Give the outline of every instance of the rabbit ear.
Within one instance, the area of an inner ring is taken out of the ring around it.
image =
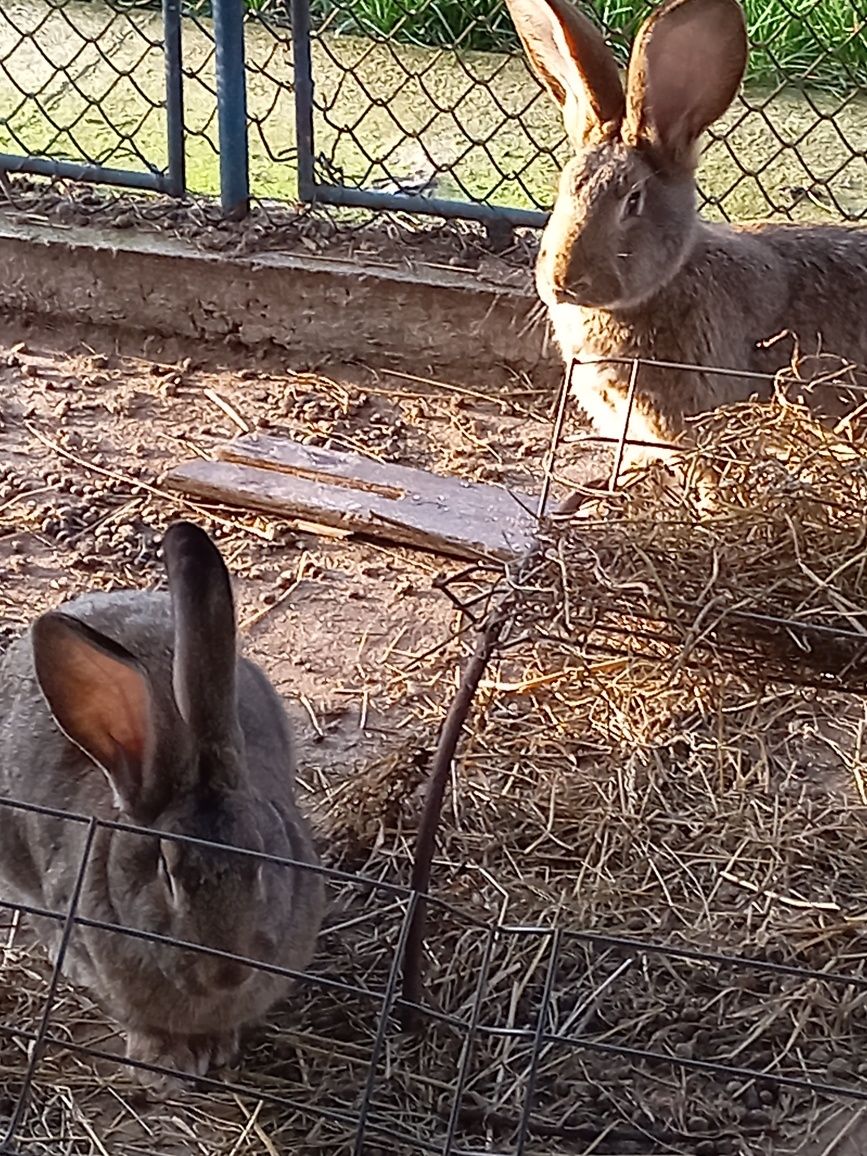
[[[60,612],[48,612],[37,619],[31,628],[34,662],[38,683],[54,718],[65,735],[99,765],[109,779],[119,806],[128,813],[134,813],[142,793],[154,746],[153,702],[149,678],[137,661],[127,650],[78,620]]]
[[[615,59],[595,26],[566,0],[506,0],[517,31],[533,69],[561,107],[567,131],[574,144],[584,146],[612,135],[619,127],[625,113],[625,99]]]
[[[223,750],[228,754],[236,749],[239,731],[236,697],[236,631],[234,603],[229,575],[219,551],[205,532],[191,523],[180,521],[171,525],[164,535],[163,548],[173,606],[175,637],[173,676],[174,695],[179,710],[200,748],[206,748],[214,755]],[[220,759],[212,760],[211,772],[215,772]],[[229,773],[230,758],[225,769]]]
[[[728,108],[742,79],[747,59],[747,35],[743,11],[737,0],[668,0],[641,27],[633,47],[628,73],[626,135],[631,143],[644,141],[660,149],[664,157],[677,164],[691,164],[694,160],[694,146],[701,133]]]

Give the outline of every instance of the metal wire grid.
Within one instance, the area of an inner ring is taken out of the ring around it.
[[[246,1083],[243,1072],[226,1080],[186,1076],[205,1092],[228,1093],[295,1114],[326,1151],[374,1154],[435,1153],[445,1156],[550,1156],[609,1138],[643,1153],[723,1154],[720,1142],[737,1138],[739,1128],[704,1120],[699,1134],[659,1127],[650,1108],[642,1113],[640,1076],[685,1089],[689,1077],[715,1081],[733,1101],[737,1089],[758,1087],[763,1098],[799,1094],[847,1105],[867,1103],[867,1073],[857,1059],[857,1038],[842,1034],[834,1068],[821,1068],[789,1044],[754,1066],[738,1062],[742,1042],[759,1036],[761,1024],[740,1016],[740,1036],[725,1054],[712,1045],[685,1053],[665,1042],[637,1046],[597,1014],[599,1005],[630,977],[640,983],[656,965],[715,1007],[739,983],[756,984],[768,1003],[793,1003],[799,988],[823,992],[826,1007],[867,1003],[867,978],[854,972],[802,966],[771,958],[750,958],[554,924],[530,925],[474,916],[470,910],[375,877],[322,868],[319,874],[357,896],[386,946],[375,982],[359,981],[349,949],[349,971],[326,965],[304,974],[134,928],[97,921],[79,910],[82,886],[97,832],[102,829],[192,843],[229,855],[246,855],[292,869],[311,869],[278,857],[3,798],[0,805],[78,825],[84,844],[66,910],[50,911],[0,898],[0,907],[62,924],[60,946],[41,1007],[31,1026],[0,1022],[0,1039],[25,1045],[18,1086],[9,1100],[8,1121],[0,1120],[0,1156],[18,1156],[47,1149],[27,1129],[29,1105],[47,1056],[56,1052],[166,1072],[156,1065],[135,1065],[100,1047],[78,1042],[54,1026],[62,966],[77,928],[87,927],[243,963],[297,980],[315,1002],[355,1000],[365,1010],[339,1008],[343,1020],[366,1020],[370,1045],[337,1096],[317,1099],[317,1080],[308,1074],[304,1091]],[[575,1103],[591,1093],[569,1062],[577,1055],[594,1056],[603,1075],[621,1061],[629,1064],[629,1104],[641,1122],[624,1127],[624,1114],[615,1097],[594,1094],[589,1108],[595,1123],[574,1122],[557,1107],[563,1092]],[[400,1031],[399,1016],[412,1010],[424,1036],[448,1035],[453,1057],[448,1084],[434,1083],[424,1104],[408,1115],[404,1103],[408,1088],[431,1083],[422,1052]],[[406,1002],[400,990],[407,944],[422,904],[428,909],[428,1001]],[[444,1000],[436,973],[450,964],[440,956],[439,934],[455,926],[464,931],[460,990]],[[508,1041],[514,1059],[497,1082],[484,1049],[492,1041]],[[567,392],[564,387],[552,437],[549,471],[553,469]],[[629,406],[615,451],[618,460],[628,443]],[[319,1057],[318,1077],[340,1064],[339,1056]],[[515,950],[531,961],[516,978]],[[842,1065],[852,1082],[844,1084],[829,1076]],[[745,1117],[746,1130],[759,1134],[765,1126]],[[351,914],[340,926],[348,927],[360,917]],[[633,361],[635,383],[642,362]]]
[[[508,32],[503,11],[493,5],[447,47],[424,49],[400,43],[411,15],[408,7],[388,37],[376,36],[357,6],[333,7],[312,33],[310,0],[292,0],[296,94],[289,83],[292,56],[284,0],[268,0],[247,16],[246,82],[252,192],[285,200],[293,182],[287,168],[297,159],[302,200],[486,219],[502,212],[515,224],[540,225],[567,147],[556,113],[519,55],[465,50],[476,29],[501,38]],[[183,193],[187,152],[192,191],[216,193],[217,117],[214,23],[190,13],[184,20],[184,56],[181,62],[181,18],[178,0],[165,0],[162,20],[148,3],[74,6],[64,0],[35,5],[16,0],[0,12],[0,85],[15,98],[0,122],[0,168]],[[838,91],[812,92],[807,71],[794,87],[774,49],[785,28],[768,28],[754,47],[780,79],[773,87],[749,88],[721,124],[712,128],[700,184],[704,202],[714,215],[736,219],[769,213],[790,218],[833,216],[858,222],[867,216],[867,96],[847,63],[847,46],[864,37],[865,15],[855,0],[850,36],[835,45],[824,43],[810,21],[819,1],[790,15],[819,46],[818,66],[835,64]],[[615,27],[610,41],[624,59],[628,37]],[[227,158],[228,168],[247,165],[241,155]],[[424,0],[420,10],[435,12],[436,0]]]
[[[416,1061],[420,1067],[403,1074],[403,1080],[423,1080],[426,1073],[418,1055],[400,1055],[394,1015],[402,1010],[398,987],[404,946],[420,896],[404,888],[335,871],[321,873],[364,894],[388,941],[388,964],[377,985],[367,986],[347,980],[347,973],[296,976],[324,1001],[334,994],[364,1003],[372,1042],[362,1076],[341,1103],[321,1104],[283,1091],[273,1083],[266,1089],[245,1083],[243,1076],[200,1082],[206,1090],[231,1093],[299,1114],[313,1128],[327,1124],[347,1137],[343,1152],[433,1152],[453,1156],[553,1152],[559,1136],[568,1152],[577,1141],[591,1142],[585,1127],[552,1124],[550,1113],[551,1057],[587,1051],[615,1063],[619,1059],[676,1074],[700,1074],[724,1084],[756,1084],[769,1094],[795,1091],[852,1102],[867,1102],[867,1087],[798,1075],[798,1065],[774,1071],[703,1055],[681,1056],[654,1046],[639,1048],[618,1041],[615,1033],[601,1031],[591,1022],[594,1005],[620,982],[627,965],[644,971],[658,960],[669,970],[686,962],[710,1005],[731,985],[731,974],[750,974],[821,986],[829,1003],[841,999],[846,989],[864,994],[867,983],[862,977],[762,960],[731,958],[722,953],[673,948],[642,939],[588,933],[573,929],[484,922],[449,904],[432,902],[434,929],[455,923],[475,931],[475,944],[466,952],[467,982],[459,1006],[418,1007],[425,1032],[449,1032],[455,1053],[454,1080],[439,1092],[441,1110],[420,1114],[411,1130],[395,1102],[401,1095],[400,1069]],[[59,976],[57,966],[51,976],[41,1015],[32,1029],[13,1023],[0,1024],[0,1036],[28,1044],[30,1050],[0,1152],[9,1156],[42,1149],[27,1134],[26,1095],[38,1079],[41,1061],[51,1049],[117,1062],[106,1050],[73,1043],[51,1024]],[[521,1052],[510,1101],[509,1136],[480,1140],[472,1128],[489,1126],[488,1116],[479,1116],[478,1078],[487,1063],[477,1055],[481,1044],[492,1039],[508,1039]],[[57,817],[81,826],[86,840],[69,909],[58,913],[20,906],[16,909],[63,922],[62,950],[80,925],[169,944],[165,937],[92,921],[77,910],[76,902],[96,830],[103,826],[145,835],[142,829],[3,800],[1,804]],[[504,944],[523,940],[536,963],[526,984],[519,1026],[510,1015],[514,983],[502,984]],[[649,1118],[643,1151],[693,1151],[688,1141],[710,1144],[709,1139],[654,1132]],[[617,1129],[617,1116],[604,1102],[594,1109],[604,1117],[596,1132]],[[852,1060],[853,1041],[843,1039],[841,1056]],[[780,1000],[793,999],[793,988],[773,993]],[[614,955],[605,968],[594,961],[606,952]],[[575,959],[588,958],[576,983]],[[437,960],[436,930],[430,940],[431,956]],[[742,1022],[742,1035],[749,1036],[756,1025]],[[394,923],[386,921],[389,910],[398,915]]]
[[[374,35],[354,4],[342,3],[311,33],[309,0],[293,0],[299,126],[310,125],[299,133],[302,198],[334,204],[400,208],[444,215],[486,218],[495,206],[516,224],[541,224],[553,190],[555,173],[568,153],[558,115],[523,61],[513,55],[465,51],[463,46],[477,30],[492,34],[491,15],[481,16],[448,47],[429,50],[399,43],[407,22],[425,11],[437,11],[437,0],[398,6],[403,12],[388,37]],[[840,43],[825,43],[811,22],[821,1],[787,10],[792,23],[817,44],[817,58],[803,74],[793,78],[776,49],[786,27],[764,29],[752,52],[762,54],[775,83],[749,88],[712,133],[699,185],[703,200],[718,216],[736,219],[771,213],[792,219],[832,215],[857,222],[867,217],[867,97],[845,58],[850,44],[864,40],[867,13],[853,0],[851,33]],[[835,91],[817,94],[808,88],[812,77],[822,71],[834,73]],[[611,42],[623,60],[626,44],[622,30],[608,29]],[[337,26],[344,36],[329,34]]]
[[[179,0],[164,0],[162,15],[139,6],[52,3],[35,4],[22,0],[11,0],[0,8],[0,89],[6,98],[0,124],[0,170],[95,181],[180,195],[184,188],[184,159]]]
[[[37,1023],[31,1029],[12,1023],[0,1024],[0,1037],[26,1044],[27,1052],[7,1121],[0,1120],[0,1155],[17,1156],[36,1149],[26,1137],[27,1108],[45,1056],[51,1050],[163,1072],[158,1065],[133,1065],[105,1049],[81,1044],[52,1028],[62,964],[77,926],[83,926],[240,961],[314,986],[318,999],[334,994],[362,1002],[373,1021],[372,1044],[364,1077],[341,1104],[317,1104],[315,1095],[302,1099],[283,1094],[273,1082],[268,1089],[244,1083],[243,1073],[227,1081],[189,1076],[204,1091],[227,1092],[300,1114],[312,1132],[317,1124],[333,1124],[346,1139],[341,1150],[358,1154],[381,1150],[374,1145],[389,1144],[388,1152],[438,1153],[442,1156],[517,1156],[539,1151],[539,1136],[547,1136],[550,1152],[559,1134],[568,1146],[589,1129],[545,1124],[544,1106],[551,1098],[551,1056],[588,1052],[609,1061],[626,1060],[657,1072],[696,1073],[721,1082],[739,1081],[780,1092],[790,1090],[852,1103],[867,1102],[867,1086],[810,1078],[784,1071],[758,1070],[719,1059],[630,1046],[592,1026],[594,1005],[632,964],[643,970],[657,960],[670,970],[685,964],[712,1003],[714,981],[721,991],[738,973],[823,987],[832,1001],[846,989],[867,992],[867,980],[851,975],[813,970],[778,962],[661,945],[645,940],[560,928],[487,923],[438,900],[427,901],[437,923],[453,921],[476,932],[475,948],[467,953],[466,997],[458,1014],[449,1008],[418,1007],[423,1032],[448,1031],[456,1053],[453,1083],[438,1093],[439,1109],[410,1129],[389,1087],[402,1060],[394,1042],[401,1034],[393,1016],[400,1011],[399,984],[403,951],[420,896],[402,887],[322,868],[324,877],[359,889],[383,913],[396,908],[400,919],[388,930],[390,961],[380,987],[370,988],[323,974],[302,975],[234,955],[211,951],[140,930],[89,919],[77,910],[96,831],[104,827],[148,838],[153,831],[4,799],[0,804],[81,825],[84,845],[67,909],[61,913],[2,901],[2,907],[62,922],[61,943]],[[485,1039],[511,1040],[517,1054],[518,1081],[513,1081],[508,1138],[495,1143],[474,1134],[473,1122],[485,1119],[477,1093],[467,1094],[484,1064],[474,1052]],[[518,1025],[495,975],[504,966],[499,949],[517,938],[532,947],[535,966]],[[689,1137],[654,1132],[649,1113],[642,1151],[680,1151]],[[286,860],[173,835],[229,854],[243,854],[290,866]],[[575,987],[574,959],[586,960],[585,984]],[[596,1126],[600,1136],[616,1127],[617,1116]],[[592,962],[605,952],[614,957],[606,970]],[[410,1075],[424,1079],[423,1069]]]

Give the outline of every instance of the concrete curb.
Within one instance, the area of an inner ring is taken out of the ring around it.
[[[229,339],[252,347],[270,343],[309,360],[362,361],[435,376],[459,372],[462,381],[481,381],[498,367],[530,373],[536,379],[555,381],[561,370],[553,347],[544,352],[543,322],[527,324],[536,296],[523,289],[474,281],[471,274],[426,268],[419,270],[360,264],[351,261],[275,253],[238,256],[204,252],[181,240],[150,234],[20,222],[0,216],[0,308],[208,341]]]

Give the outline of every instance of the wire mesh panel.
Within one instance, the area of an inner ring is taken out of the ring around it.
[[[429,1002],[418,1008],[416,1031],[403,1030],[399,994],[402,954],[418,896],[398,885],[328,870],[332,912],[316,961],[266,1030],[248,1038],[240,1065],[222,1074],[167,1071],[161,1063],[135,1063],[139,1076],[177,1078],[177,1085],[143,1099],[117,1030],[83,990],[70,988],[59,971],[76,967],[76,937],[99,926],[86,917],[83,896],[102,823],[68,816],[80,829],[80,858],[65,911],[42,912],[3,902],[6,922],[14,911],[15,935],[5,934],[3,1003],[0,1018],[0,1151],[6,1156],[57,1153],[231,1153],[290,1152],[462,1156],[559,1156],[581,1151],[659,1154],[680,1151],[712,1156],[759,1151],[790,1120],[832,1105],[838,1120],[851,1127],[867,1089],[855,1057],[867,982],[854,967],[851,974],[663,945],[636,937],[596,935],[546,924],[524,926],[480,918],[449,904],[430,901]],[[140,929],[105,924],[106,954],[113,936],[137,936],[147,951],[156,939],[182,969],[191,949]],[[53,922],[56,966],[47,966],[29,945],[26,919]]]
[[[0,116],[0,169],[105,182],[181,195],[187,190],[211,196],[221,193],[219,109],[221,97],[217,63],[218,30],[212,3],[183,5],[176,0],[147,0],[131,3],[21,2],[3,6],[0,16],[0,93],[4,115]],[[227,79],[245,88],[250,140],[249,167],[257,195],[291,200],[294,195],[294,119],[288,25],[282,4],[272,16],[264,6],[245,26],[247,71],[232,62]],[[222,35],[230,42],[241,23],[243,6],[230,0],[221,7],[231,18]],[[229,171],[246,181],[248,162],[238,144],[225,156]]]
[[[568,153],[559,114],[521,59],[504,5],[491,0],[467,6],[443,0],[293,0],[302,197],[327,203],[412,208],[449,215],[483,218],[496,208],[518,223],[537,223],[552,199],[556,172]],[[752,51],[743,95],[713,129],[700,172],[700,189],[712,215],[743,219],[771,214],[798,219],[838,217],[855,221],[867,216],[867,14],[859,0],[776,2],[747,6]],[[633,34],[652,6],[639,0],[633,3],[586,5],[602,26],[621,64],[625,64]]]
[[[55,3],[12,0],[0,9],[0,170],[101,181],[181,195],[184,189],[184,158],[179,0],[164,0],[162,13],[147,4]]]

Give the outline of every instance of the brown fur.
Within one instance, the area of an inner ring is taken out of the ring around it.
[[[579,359],[573,379],[576,395],[603,437],[617,438],[622,432],[632,364],[600,363],[603,358],[641,358],[758,374],[776,374],[796,355],[833,354],[859,364],[867,360],[867,231],[839,226],[764,225],[736,228],[706,224],[696,216],[694,171],[698,137],[732,101],[747,63],[744,17],[737,0],[666,0],[638,32],[619,119],[599,120],[597,107],[614,108],[609,71],[599,59],[605,44],[586,33],[587,20],[564,0],[507,0],[533,66],[560,105],[577,154],[562,173],[558,197],[541,243],[536,280],[565,360]],[[629,439],[670,442],[682,432],[685,418],[754,395],[769,396],[774,384],[763,379],[642,365],[638,376]],[[816,405],[829,414],[838,414],[850,400],[816,394]],[[606,77],[604,101],[586,91],[598,76]],[[550,75],[555,74],[565,95],[561,99]]]

